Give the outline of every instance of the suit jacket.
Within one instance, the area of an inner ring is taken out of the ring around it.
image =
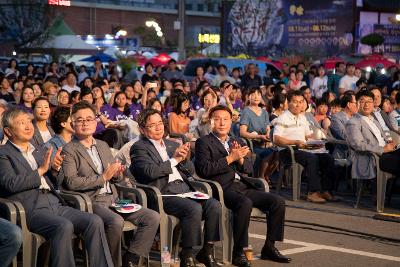
[[[86,149],[76,138],[73,138],[70,143],[66,144],[63,148],[63,152],[65,156],[62,166],[64,177],[64,185],[69,190],[84,192],[87,194],[93,199],[99,194],[100,190],[104,185],[104,180],[101,173],[99,173],[94,163]],[[114,161],[111,151],[108,145],[103,141],[96,139],[96,147],[103,166],[103,170]],[[118,178],[113,179],[109,182],[119,182]],[[113,197],[116,198],[115,192]]]
[[[395,130],[392,125],[390,121],[390,118],[388,114],[387,114],[382,110],[380,110],[380,113],[386,125],[389,129],[389,130],[394,131],[395,131]],[[372,114],[375,120],[377,120],[377,119],[374,113]]]
[[[4,145],[0,147],[0,197],[2,197],[21,202],[28,216],[28,217],[35,208],[39,206],[45,205],[48,203],[38,203],[41,201],[39,197],[40,192],[39,188],[41,184],[41,179],[37,170],[33,171],[27,160],[23,156],[19,150],[9,141]],[[32,153],[39,167],[43,162],[43,157],[47,150],[41,147],[37,149]],[[55,203],[60,202],[65,205],[64,201],[54,188],[54,185],[49,178],[47,173],[44,177],[51,190],[58,200],[52,199]],[[58,176],[54,182],[58,185],[62,183],[62,177]]]
[[[332,134],[333,137],[340,140],[347,140],[346,131],[345,125],[349,119],[344,111],[341,111],[332,115],[331,120],[330,130]],[[348,150],[347,146],[345,145],[335,145],[335,148],[333,153],[333,157],[338,159],[342,159],[347,158]]]
[[[196,173],[203,178],[219,182],[224,190],[230,187],[234,181],[235,177],[235,172],[239,174],[243,173],[247,174],[251,173],[253,168],[251,160],[246,157],[243,166],[236,162],[228,166],[226,159],[225,159],[228,154],[221,142],[211,133],[199,139],[197,139],[195,147],[195,163]],[[257,189],[242,175],[241,176],[241,181],[252,188]],[[231,140],[236,140],[240,145],[242,141],[231,138]]]
[[[347,122],[346,127],[346,131],[347,139],[348,143],[352,150],[350,156],[352,163],[352,177],[358,179],[371,179],[376,177],[376,168],[373,156],[369,153],[375,153],[380,155],[384,152],[383,147],[380,147],[377,139],[366,122],[362,119],[362,115],[357,113]],[[382,135],[384,137],[383,131],[378,121],[374,120]]]
[[[40,147],[44,145],[44,141],[40,133],[40,131],[36,123],[34,121],[34,133],[33,137],[30,142],[36,147]],[[52,137],[55,135],[55,134],[52,128],[48,125],[48,129]]]
[[[163,161],[157,150],[153,144],[148,138],[141,136],[139,141],[133,144],[130,151],[131,161],[130,171],[139,183],[145,184],[157,187],[160,191],[168,185],[169,174],[172,174],[172,170],[170,161]],[[187,180],[194,171],[192,161],[186,160],[181,162],[176,166],[180,174],[191,190],[195,190],[193,188]],[[171,141],[167,139],[163,139],[169,157],[172,158],[175,151],[179,147],[178,143]]]

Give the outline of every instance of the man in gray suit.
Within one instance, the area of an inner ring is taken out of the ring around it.
[[[390,122],[390,119],[388,114],[387,114],[382,110],[381,110],[380,106],[382,102],[382,93],[380,88],[376,86],[374,86],[370,88],[370,90],[374,96],[374,107],[373,116],[379,123],[384,132],[386,137],[389,137],[390,133],[390,131],[394,131],[397,132],[393,127]]]
[[[27,223],[30,230],[45,237],[50,243],[50,265],[56,267],[62,266],[69,267],[75,265],[71,239],[74,232],[83,235],[90,260],[90,266],[96,267],[103,266],[113,266],[106,238],[102,220],[96,215],[83,212],[66,206],[64,201],[56,190],[49,178],[50,171],[56,179],[60,177],[57,173],[62,163],[61,150],[58,150],[54,160],[50,163],[51,149],[36,148],[30,143],[33,133],[32,115],[20,109],[11,109],[4,113],[2,120],[4,131],[9,140],[5,145],[0,147],[0,197],[2,197],[21,202],[27,214]],[[54,182],[61,183],[60,178]]]
[[[353,91],[347,91],[343,96],[340,101],[342,109],[343,110],[333,115],[332,114],[330,129],[332,136],[337,139],[342,140],[346,140],[346,134],[345,125],[350,118],[358,111],[357,102]],[[346,145],[335,145],[335,149],[333,153],[333,157],[339,159],[344,159],[348,157],[348,150]]]
[[[351,154],[352,166],[352,177],[356,179],[372,179],[376,177],[376,167],[370,153],[374,153],[380,155],[380,166],[382,170],[394,174],[400,173],[400,149],[395,150],[395,145],[387,140],[380,124],[374,118],[372,114],[374,110],[374,94],[370,91],[365,89],[358,92],[356,96],[359,107],[359,112],[352,117],[346,124],[346,134],[348,143],[353,150]]]
[[[164,125],[161,113],[153,109],[148,109],[141,112],[139,119],[139,124],[142,135],[140,140],[133,145],[130,152],[131,158],[131,162],[130,170],[138,182],[154,186],[160,189],[161,193],[168,196],[163,197],[164,210],[168,213],[179,218],[181,227],[182,235],[181,267],[183,266],[187,267],[196,266],[192,254],[192,247],[201,245],[202,228],[201,225],[202,217],[205,221],[204,228],[204,244],[202,250],[197,254],[196,259],[208,267],[216,267],[218,265],[213,256],[213,241],[220,241],[220,222],[221,206],[219,202],[212,198],[205,200],[197,201],[186,198],[182,198],[174,195],[195,191],[188,181],[189,176],[194,172],[194,167],[190,159],[190,149],[189,142],[180,146],[176,143],[164,138]]]
[[[105,142],[92,138],[96,128],[96,112],[94,107],[85,101],[74,105],[71,112],[72,126],[75,132],[75,136],[71,142],[64,146],[63,151],[65,156],[62,168],[64,172],[64,182],[66,187],[70,190],[84,192],[91,198],[93,206],[93,212],[101,217],[104,221],[107,238],[113,260],[115,266],[129,266],[138,264],[140,256],[147,256],[150,251],[153,241],[159,225],[159,213],[145,208],[125,216],[125,219],[135,224],[138,228],[134,236],[131,241],[123,260],[121,260],[121,242],[124,218],[109,208],[117,200],[117,195],[111,184],[119,181],[124,168],[119,162],[114,160],[109,147]]]

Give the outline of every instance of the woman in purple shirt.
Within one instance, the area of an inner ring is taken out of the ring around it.
[[[32,108],[32,104],[35,98],[33,89],[30,87],[25,87],[22,89],[21,96],[21,100],[19,104],[18,103],[18,107],[32,114],[33,112]]]
[[[132,113],[132,111],[128,103],[127,104],[126,94],[123,92],[117,92],[115,95],[113,107],[114,113],[114,117],[110,119],[118,121],[130,119],[134,120],[136,113]]]

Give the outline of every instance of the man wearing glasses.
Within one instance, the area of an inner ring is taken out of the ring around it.
[[[117,195],[111,184],[121,180],[121,175],[124,170],[124,166],[113,158],[110,148],[105,142],[92,138],[96,128],[96,119],[94,106],[85,101],[81,101],[73,106],[71,114],[72,126],[75,132],[74,138],[64,147],[63,152],[65,156],[62,167],[64,172],[64,182],[67,189],[86,193],[91,199],[93,207],[93,212],[102,218],[104,222],[108,242],[112,258],[115,266],[134,266],[138,264],[140,256],[147,257],[152,245],[159,223],[159,215],[157,212],[143,208],[138,211],[129,214],[123,217],[110,209],[111,205],[117,201]],[[130,243],[121,264],[121,242],[124,219],[130,221],[138,227],[135,234]]]
[[[330,129],[332,136],[337,139],[342,140],[347,140],[345,126],[348,120],[352,118],[352,117],[358,110],[357,102],[353,91],[347,91],[340,100],[340,104],[342,109],[343,110],[332,115]],[[347,159],[348,155],[348,149],[346,145],[335,145],[335,149],[333,153],[334,158],[343,159]]]
[[[54,160],[50,160],[52,149],[36,148],[30,143],[34,132],[32,121],[32,115],[21,109],[10,109],[3,114],[2,123],[5,134],[9,139],[6,144],[0,147],[0,197],[21,202],[26,212],[28,228],[32,232],[42,235],[50,244],[50,266],[72,267],[76,265],[73,251],[72,240],[74,232],[83,236],[89,257],[90,266],[103,267],[112,266],[111,258],[105,235],[103,223],[97,214],[89,214],[67,206],[55,187],[61,184],[63,178],[57,174],[62,162],[61,150],[57,151]],[[53,174],[53,181],[48,177]]]
[[[139,141],[134,144],[131,149],[131,163],[130,170],[138,182],[157,187],[163,195],[163,205],[165,212],[179,218],[182,232],[182,249],[180,257],[181,261],[180,266],[189,267],[196,266],[192,253],[192,248],[196,246],[200,246],[202,242],[202,232],[201,221],[205,219],[204,228],[204,246],[195,258],[207,267],[217,267],[218,265],[214,258],[213,249],[213,243],[220,240],[220,224],[221,206],[219,202],[212,198],[205,200],[194,200],[177,196],[179,194],[188,193],[195,190],[188,181],[189,177],[194,170],[193,164],[190,160],[190,144],[188,143],[182,145],[164,138],[164,125],[161,113],[153,108],[142,111],[138,121],[142,135]]]
[[[384,132],[379,122],[373,117],[374,107],[374,94],[365,88],[357,93],[356,97],[359,107],[358,113],[353,116],[346,124],[346,132],[348,144],[357,152],[351,154],[352,166],[352,179],[372,179],[376,177],[376,168],[374,165],[371,153],[374,153],[380,155],[380,167],[383,171],[395,174],[400,174],[400,149],[395,149],[395,144],[385,136]]]

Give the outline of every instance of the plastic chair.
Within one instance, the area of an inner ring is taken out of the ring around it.
[[[15,205],[10,201],[6,199],[0,198],[0,214],[3,216],[0,216],[1,217],[11,222],[11,223],[16,225],[17,223],[17,211]],[[13,267],[17,267],[17,255],[12,261],[11,266]]]
[[[216,199],[221,203],[222,210],[221,214],[222,228],[222,236],[223,244],[222,259],[224,264],[229,264],[232,262],[233,244],[233,224],[232,226],[233,215],[230,209],[227,208],[224,203],[223,190],[220,184],[217,182],[201,178],[195,174],[195,178],[199,181],[204,182],[210,185],[212,190],[212,196]],[[253,183],[256,187],[261,189],[265,191],[265,192],[269,192],[269,186],[265,180],[261,178],[246,177],[246,179]],[[254,207],[252,210],[251,216],[255,216],[257,217],[266,215],[260,210]]]
[[[383,171],[380,168],[379,160],[379,156],[378,155],[374,153],[369,153],[372,155],[376,165],[376,178],[377,186],[376,190],[377,195],[376,200],[376,211],[379,212],[383,212],[384,208],[386,192],[387,181],[392,178],[394,178],[394,176],[393,175]],[[358,208],[361,199],[363,188],[362,184],[361,184],[358,191],[356,203],[354,207]],[[360,182],[359,178],[358,180],[358,184]]]
[[[303,166],[296,162],[294,152],[293,146],[284,146],[289,153],[290,157],[289,162],[284,154],[286,152],[283,150],[279,152],[279,175],[277,184],[276,188],[278,195],[280,191],[283,183],[283,179],[286,178],[292,182],[293,196],[293,201],[297,201],[300,199],[301,191],[301,177]]]
[[[14,205],[17,215],[16,224],[21,227],[23,237],[22,252],[22,266],[25,267],[36,266],[38,261],[39,248],[46,243],[46,239],[41,235],[30,232],[26,222],[26,215],[25,210],[21,203],[17,201],[7,200]],[[84,202],[80,197],[74,196],[67,194],[61,194],[62,197],[69,203],[81,210],[84,208]],[[48,265],[49,255],[48,250],[45,251],[46,256],[42,259],[44,262],[44,266],[47,262]],[[84,258],[85,266],[88,266],[87,257]],[[76,236],[73,236],[73,240],[77,238]]]
[[[166,246],[170,249],[171,255],[178,256],[180,234],[179,225],[179,220],[176,216],[169,215],[165,212],[163,206],[162,195],[160,191],[157,187],[142,184],[138,183],[135,183],[136,186],[144,191],[146,195],[148,208],[157,211],[160,215],[160,247],[161,249]],[[190,181],[191,185],[196,188],[195,189],[211,195],[212,192],[211,187],[206,184],[195,181]]]

